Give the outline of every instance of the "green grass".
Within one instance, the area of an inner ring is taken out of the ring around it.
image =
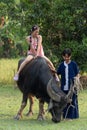
[[[18,59],[0,59],[0,84],[13,84],[14,83],[13,78],[14,75],[17,69],[17,67]]]
[[[19,120],[14,120],[14,116],[16,115],[21,103],[22,96],[21,92],[17,89],[16,90],[13,86],[3,85],[5,86],[0,86],[0,130],[87,130],[87,94],[87,90],[80,92],[79,97],[79,104],[80,118],[72,121],[61,121],[61,122],[56,124],[51,121],[51,117],[50,113],[46,113],[46,120],[44,121],[38,121],[36,120],[38,112],[38,101],[39,100],[35,99],[34,110],[34,115],[31,117],[26,117],[25,114],[27,113],[29,104],[27,104],[27,105],[23,112],[23,117],[22,119],[18,121]],[[45,110],[47,109],[47,105],[45,103]]]

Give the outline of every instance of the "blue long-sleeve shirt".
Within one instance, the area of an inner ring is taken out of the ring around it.
[[[76,62],[75,61],[71,61],[69,64],[65,64],[65,61],[63,61],[59,66],[57,70],[57,73],[58,75],[61,75],[61,88],[62,90],[65,90],[64,86],[65,88],[66,82],[68,82],[68,87],[67,90],[69,90],[70,87],[70,81],[73,80],[74,77],[79,73],[79,69]],[[66,76],[67,76],[67,77]],[[67,80],[67,81],[66,81]]]

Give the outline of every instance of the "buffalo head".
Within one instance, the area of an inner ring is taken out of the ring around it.
[[[64,109],[67,104],[67,103],[71,102],[71,100],[73,92],[73,86],[71,82],[70,90],[67,95],[56,85],[55,79],[51,79],[48,83],[47,88],[48,95],[50,96],[50,101],[48,105],[48,109],[52,116],[52,121],[56,122],[60,122],[61,121],[61,117],[63,109]]]

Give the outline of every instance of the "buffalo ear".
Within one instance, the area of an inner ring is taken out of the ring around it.
[[[54,81],[53,77],[52,79],[50,79],[47,85],[47,90],[48,94],[51,98],[52,99],[55,101],[60,102],[61,100],[61,96],[59,95],[53,90],[52,85]],[[55,82],[56,82],[56,81],[55,80]],[[55,85],[55,87],[56,87],[56,86]]]

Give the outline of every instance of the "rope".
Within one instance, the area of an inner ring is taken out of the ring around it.
[[[71,102],[67,109],[65,116],[65,120],[68,113],[70,107],[76,108],[74,107],[76,106],[72,105],[72,104]]]

